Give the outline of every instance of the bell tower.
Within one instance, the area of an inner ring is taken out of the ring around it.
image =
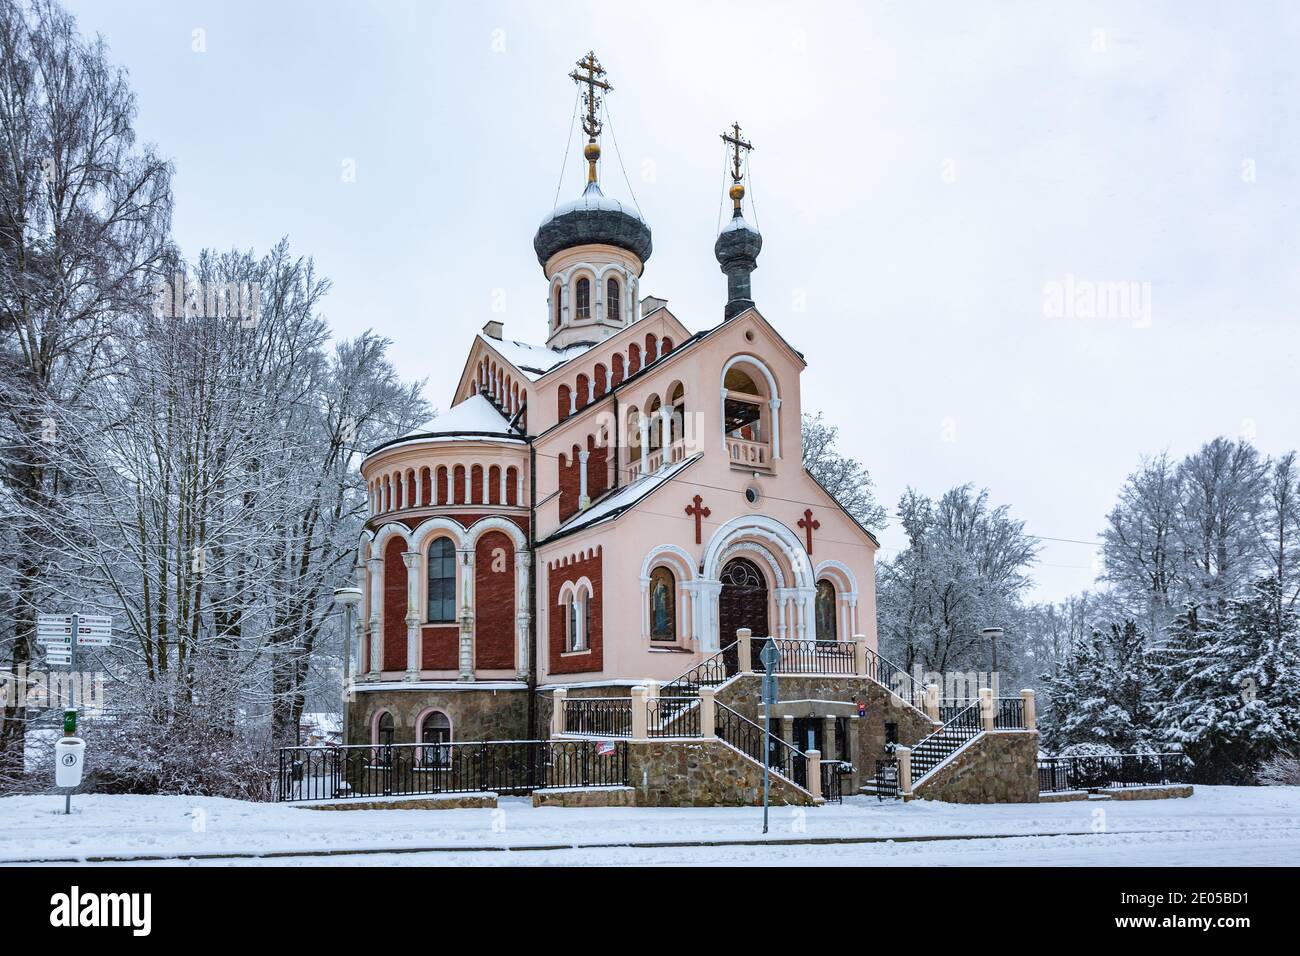
[[[568,75],[582,90],[582,128],[587,138],[581,153],[586,164],[586,185],[579,199],[557,207],[542,223],[534,238],[534,249],[548,283],[547,316],[547,346],[559,349],[578,344],[596,344],[638,319],[639,280],[652,249],[650,228],[637,209],[603,195],[599,181],[600,140],[604,127],[602,112],[604,98],[613,88],[593,51],[576,62],[576,69]]]

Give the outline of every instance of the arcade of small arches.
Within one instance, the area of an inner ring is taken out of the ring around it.
[[[608,364],[604,361],[596,363],[590,370],[579,373],[572,384],[562,382],[557,389],[557,414],[560,421],[564,420],[601,398],[627,378],[668,354],[675,347],[671,337],[646,333],[643,341],[629,343],[626,353],[620,351],[608,356]]]
[[[519,415],[519,426],[526,429],[527,388],[515,381],[512,372],[485,355],[479,362],[471,386],[471,394],[481,394],[492,402],[512,422]]]
[[[419,680],[421,671],[456,672],[459,680],[473,680],[477,671],[513,671],[525,677],[529,666],[529,605],[531,556],[523,530],[515,523],[495,515],[479,519],[467,528],[448,518],[431,518],[412,530],[397,522],[386,524],[373,534],[364,532],[359,543],[359,577],[368,601],[358,629],[364,629],[362,670],[374,681],[383,672],[405,671],[405,680]]]
[[[414,508],[465,505],[492,505],[519,506],[525,499],[521,468],[513,465],[489,464],[474,462],[403,468],[377,476],[368,482],[371,516]]]
[[[416,744],[444,745],[453,742],[452,722],[448,714],[441,709],[430,707],[424,709],[415,720]],[[370,739],[372,744],[380,746],[390,746],[395,743],[395,718],[391,710],[381,707],[375,711],[370,720]],[[417,754],[416,759],[423,765],[428,765],[431,761]]]
[[[548,298],[549,327],[553,333],[566,326],[601,322],[619,325],[630,325],[634,319],[637,285],[636,276],[622,264],[614,262],[600,265],[582,262],[553,277]]]

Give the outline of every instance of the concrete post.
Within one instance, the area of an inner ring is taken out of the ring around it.
[[[739,673],[747,673],[753,671],[752,660],[752,630],[748,628],[739,628],[736,633],[736,637]]]
[[[826,755],[827,759],[838,759],[839,755],[835,746],[836,732],[836,716],[825,716],[823,719],[823,744],[820,752]]]
[[[555,689],[552,697],[553,705],[551,736],[556,737],[565,734],[565,703],[567,696],[567,690],[563,688]]]
[[[860,677],[868,677],[868,671],[867,642],[864,635],[854,635],[853,639],[855,658],[855,674]]]
[[[925,697],[924,701],[926,715],[936,724],[941,723],[940,708],[940,689],[938,685],[934,684],[929,684],[925,686]]]
[[[715,689],[711,687],[701,687],[699,691],[700,705],[700,730],[702,738],[711,738],[716,736],[716,712]]]
[[[905,796],[910,796],[912,789],[911,748],[899,746],[894,752],[897,763],[898,786],[900,795]]]
[[[1024,726],[1026,730],[1036,730],[1036,713],[1035,692],[1031,689],[1022,689],[1021,694],[1023,704]]]
[[[645,689],[647,701],[659,698],[661,695],[660,691],[661,689],[659,681],[651,679],[642,682]]]
[[[795,745],[793,723],[794,717],[791,715],[783,715],[780,719],[782,739],[789,745],[795,749],[802,750]]]
[[[647,687],[640,685],[636,685],[630,691],[632,714],[632,739],[639,740],[644,740],[648,738]]]
[[[979,689],[980,713],[983,731],[990,732],[995,729],[995,709],[992,688],[985,687]]]
[[[816,802],[823,802],[823,797],[821,790],[821,752],[814,749],[807,752],[807,777],[808,789]]]

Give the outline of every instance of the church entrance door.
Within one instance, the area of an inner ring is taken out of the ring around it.
[[[754,563],[738,556],[727,563],[720,576],[722,586],[719,598],[720,625],[719,642],[724,647],[736,640],[736,631],[740,628],[750,628],[754,637],[769,637],[767,584],[763,574]],[[752,667],[756,670],[762,669],[758,657],[762,645],[755,641],[752,650]]]

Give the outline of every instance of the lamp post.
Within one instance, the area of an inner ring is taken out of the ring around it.
[[[343,655],[343,693],[342,697],[343,709],[343,725],[341,729],[340,742],[345,744],[347,740],[348,703],[351,695],[352,666],[353,611],[362,601],[362,590],[357,587],[341,587],[334,590],[333,598],[335,605],[342,608],[344,616]]]
[[[1003,636],[1003,628],[997,627],[987,627],[982,630],[981,634],[989,640],[991,648],[991,664],[990,681],[992,681],[993,677],[998,671],[998,663],[997,648],[998,640]]]

